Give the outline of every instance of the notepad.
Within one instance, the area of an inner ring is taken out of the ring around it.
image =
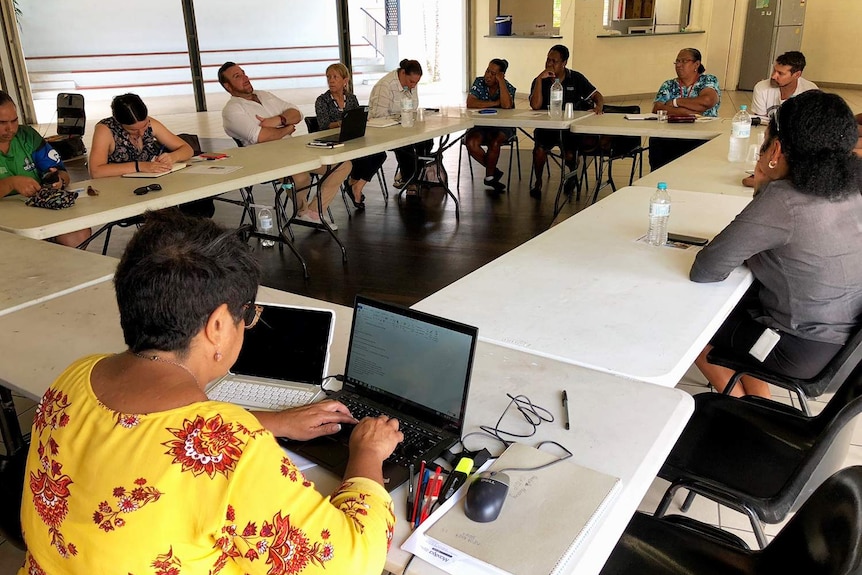
[[[380,118],[367,119],[367,126],[380,128],[387,127],[400,124],[399,120],[392,117],[384,117]]]
[[[620,479],[564,460],[544,469],[532,471],[506,471],[511,481],[506,501],[499,517],[491,523],[476,523],[466,517],[462,498],[425,532],[428,540],[441,554],[450,554],[454,560],[436,565],[451,573],[459,573],[466,564],[481,562],[490,572],[517,575],[555,575],[565,570],[567,563],[617,495],[621,486]],[[518,467],[535,467],[556,459],[556,455],[516,442],[491,466],[490,470]]]
[[[187,163],[175,163],[169,171],[159,172],[135,172],[124,174],[123,173],[122,177],[131,178],[158,178],[163,176],[183,169],[187,167]]]

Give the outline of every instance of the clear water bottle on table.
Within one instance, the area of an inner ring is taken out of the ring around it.
[[[648,243],[655,246],[662,246],[666,244],[668,235],[667,229],[671,205],[671,199],[665,182],[659,182],[656,190],[650,199],[649,216]]]
[[[728,157],[728,162],[744,162],[748,153],[751,128],[751,117],[748,112],[746,105],[742,105],[733,118],[731,134],[729,146]]]
[[[415,117],[414,102],[410,90],[404,89],[401,95],[401,127],[411,127],[414,125]]]
[[[273,215],[271,210],[267,207],[262,207],[257,210],[257,224],[258,232],[262,234],[273,235]],[[261,238],[260,242],[262,247],[267,248],[273,247],[275,243],[273,239]]]
[[[563,88],[559,78],[556,77],[550,89],[550,104],[549,113],[551,118],[556,119],[562,119],[563,115]]]

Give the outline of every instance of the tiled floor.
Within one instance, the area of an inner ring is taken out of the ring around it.
[[[151,112],[176,133],[186,132],[198,134],[202,138],[224,139],[220,112],[192,113],[179,113],[169,99],[150,103]],[[736,533],[754,547],[755,543],[747,518],[737,513],[720,507],[699,496],[695,501],[688,515]],[[0,547],[0,575],[9,575],[16,572],[23,559],[23,553],[6,542],[1,542]],[[741,104],[750,104],[750,92],[723,92],[721,117],[731,117]],[[680,388],[692,394],[709,392],[705,382],[696,369],[692,369],[679,384]],[[313,101],[318,92],[306,90],[281,94],[283,98],[297,103],[304,112],[313,114]],[[855,431],[845,465],[862,465],[862,425],[857,421]],[[657,479],[639,506],[642,511],[653,512],[667,485],[664,481]],[[36,404],[25,398],[16,396],[16,404],[22,429],[30,430]],[[862,90],[835,90],[845,98],[856,113],[862,112]],[[651,108],[651,98],[619,100],[610,103],[622,105],[640,105],[645,112]],[[94,111],[88,101],[88,117],[96,119],[108,115],[107,111],[98,114],[100,104],[107,110],[104,104],[93,103]],[[618,182],[628,182],[628,165],[622,165],[615,169],[615,177]],[[121,249],[127,235],[120,231],[112,241],[111,253]],[[772,392],[777,399],[792,403],[787,391],[776,389]],[[436,102],[422,100],[424,105],[445,105],[453,103],[436,94]],[[466,169],[462,172],[461,189],[470,189],[469,173]],[[522,167],[526,165],[522,185],[526,186],[529,164],[522,159]],[[780,526],[766,526],[767,535],[775,535]],[[54,125],[39,126],[42,133],[53,133]],[[812,407],[816,412],[823,407],[825,401],[814,401]],[[522,154],[531,147],[525,137],[522,141]],[[87,134],[87,146],[92,133],[92,123],[88,123]],[[518,101],[518,107],[526,107],[525,101]],[[670,513],[678,512],[678,508],[672,505]],[[449,168],[449,174],[454,177],[455,169]],[[680,493],[678,505],[684,496]],[[358,87],[358,92],[364,88]]]

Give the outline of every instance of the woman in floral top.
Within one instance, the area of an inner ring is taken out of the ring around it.
[[[208,221],[170,213],[153,213],[129,244],[114,279],[127,353],[83,358],[68,368],[43,396],[34,419],[22,508],[22,524],[28,552],[19,575],[116,573],[137,575],[351,573],[381,573],[395,521],[390,497],[382,486],[382,462],[403,438],[396,420],[378,418],[359,421],[351,436],[351,456],[342,485],[329,497],[321,496],[278,446],[273,435],[305,439],[336,432],[341,424],[357,424],[343,404],[331,401],[277,413],[252,413],[234,405],[206,400],[205,384],[226,373],[238,354],[245,330],[256,323],[260,309],[254,304],[260,271],[246,247],[235,235]]]

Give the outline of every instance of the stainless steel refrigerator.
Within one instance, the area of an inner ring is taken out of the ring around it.
[[[801,49],[803,27],[805,14],[806,0],[749,0],[749,5],[744,36],[738,90],[752,90],[757,82],[770,76],[775,58],[785,52]]]

